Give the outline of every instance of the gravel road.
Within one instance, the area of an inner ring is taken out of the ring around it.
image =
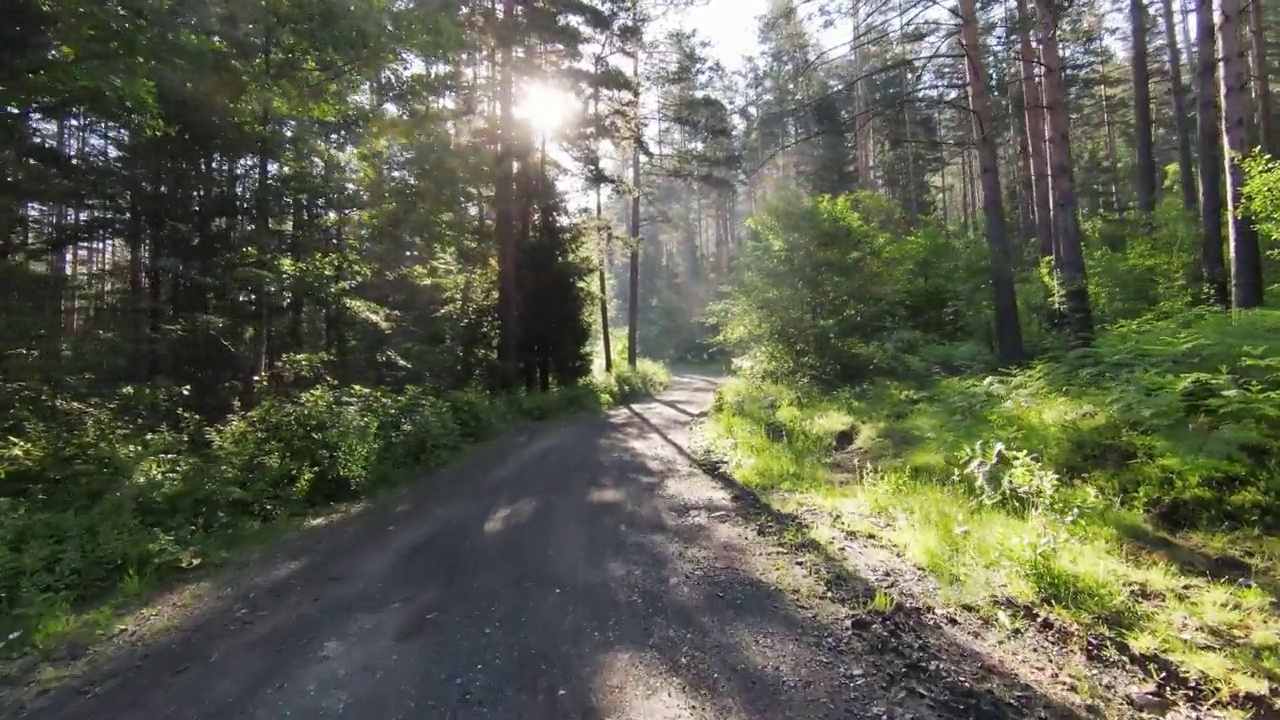
[[[981,679],[929,680],[930,657],[902,651],[892,629],[861,630],[808,572],[805,565],[759,532],[726,485],[698,471],[687,455],[691,420],[710,405],[716,378],[682,374],[662,397],[604,414],[549,423],[482,447],[445,471],[348,518],[292,539],[269,558],[240,574],[202,611],[157,641],[124,652],[105,669],[32,705],[27,717],[72,720],[275,718],[547,718],[930,718],[1019,716],[981,691]]]

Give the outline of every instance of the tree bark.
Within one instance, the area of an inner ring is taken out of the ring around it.
[[[1057,37],[1058,24],[1057,5],[1049,0],[1036,0],[1039,19],[1039,36],[1043,69],[1050,154],[1051,178],[1054,197],[1054,219],[1057,263],[1062,286],[1066,319],[1073,343],[1077,345],[1088,345],[1093,339],[1093,322],[1074,184],[1070,143],[1067,95]]]
[[[1196,194],[1194,170],[1186,97],[1181,71],[1181,57],[1178,45],[1178,30],[1173,7],[1173,0],[1162,0],[1163,19],[1166,39],[1171,87],[1171,97],[1178,151],[1179,175],[1183,205],[1187,210],[1194,210],[1196,206]]]
[[[1031,244],[1035,243],[1038,251],[1034,198],[1035,194],[1028,141],[1028,135],[1025,122],[1020,122],[1014,129],[1018,133],[1017,144],[1017,154],[1015,171],[1017,176],[1017,198],[1020,235],[1025,243]]]
[[[1223,200],[1221,187],[1223,163],[1220,143],[1216,41],[1212,0],[1195,0],[1197,50],[1196,54],[1197,144],[1202,240],[1200,269],[1216,303],[1226,308],[1230,302],[1223,246],[1223,231],[1222,220]]]
[[[1277,135],[1276,119],[1270,92],[1268,69],[1266,57],[1266,37],[1262,12],[1261,0],[1249,0],[1249,27],[1252,50],[1251,57],[1253,76],[1257,98],[1258,127],[1263,151],[1275,158],[1280,153],[1280,139]]]
[[[637,350],[639,307],[639,256],[640,234],[640,183],[641,179],[640,160],[641,125],[640,120],[640,62],[639,49],[636,47],[633,62],[633,80],[635,84],[636,115],[632,148],[632,175],[630,233],[631,244],[629,258],[628,321],[628,341],[627,356],[628,366],[634,369],[637,363]]]
[[[965,234],[972,230],[972,202],[969,179],[971,175],[969,164],[969,151],[966,147],[960,154],[960,195],[962,214],[962,227]]]
[[[503,0],[503,16],[499,27],[501,51],[498,94],[499,116],[499,139],[495,191],[495,230],[498,248],[498,304],[499,326],[498,360],[500,368],[499,384],[505,389],[514,387],[519,373],[519,358],[520,336],[518,300],[518,236],[514,162],[515,144],[513,105],[513,53],[516,0]]]
[[[601,233],[600,262],[598,271],[599,305],[605,372],[610,374],[613,370],[613,362],[609,323],[607,281],[607,269],[610,232],[602,225],[602,200],[600,183],[598,178],[595,183],[595,214],[597,229]],[[594,118],[597,122],[601,121],[599,106],[600,90],[598,84],[593,90],[593,110]],[[597,152],[596,161],[598,171],[599,157]]]
[[[1134,125],[1137,166],[1136,199],[1139,212],[1148,214],[1154,212],[1157,188],[1152,121],[1146,26],[1146,13],[1144,0],[1130,0],[1129,5],[1132,47],[1131,60],[1134,94]]]
[[[1195,0],[1191,2],[1190,8],[1184,0],[1179,0],[1179,11],[1181,15],[1181,31],[1186,60],[1187,71],[1193,75],[1197,66],[1194,55],[1195,46],[1191,29]]]
[[[940,185],[941,209],[944,225],[950,226],[950,210],[948,200],[947,175],[947,169],[948,165],[944,154],[941,158],[941,165],[939,170],[940,176]]]
[[[1244,49],[1239,40],[1241,16],[1240,0],[1217,0],[1218,18],[1218,41],[1222,56],[1222,70],[1220,78],[1222,110],[1222,130],[1227,191],[1226,195],[1228,216],[1232,303],[1238,310],[1261,306],[1263,299],[1263,289],[1260,252],[1256,234],[1250,223],[1241,215],[1241,193],[1245,178],[1239,161],[1248,152],[1246,120],[1248,103],[1247,66]]]
[[[1100,91],[1108,167],[1109,167],[1112,212],[1120,215],[1126,210],[1125,202],[1120,193],[1120,174],[1116,137],[1110,107],[1108,88],[1108,79],[1104,73],[1101,79]]]
[[[1034,197],[1036,232],[1041,259],[1052,257],[1054,245],[1049,163],[1045,143],[1047,135],[1044,101],[1040,86],[1036,81],[1037,60],[1031,41],[1032,20],[1026,0],[1017,0],[1018,21],[1020,28],[1020,59],[1022,76],[1021,81],[1025,108],[1026,140],[1029,151]]]
[[[265,257],[269,257],[271,241],[270,219],[271,211],[270,184],[270,136],[273,120],[269,101],[264,100],[260,111],[261,135],[258,142],[257,153],[256,185],[254,191],[254,213],[253,236],[259,252]],[[254,357],[243,387],[244,394],[243,403],[250,407],[257,403],[257,387],[266,381],[270,351],[270,318],[268,290],[265,280],[260,279],[255,289],[254,308],[257,316],[254,331]],[[271,82],[272,38],[272,20],[264,21],[263,56],[265,80]],[[158,294],[158,289],[152,288],[153,294]]]
[[[973,133],[983,192],[983,205],[995,315],[998,356],[1003,363],[1019,363],[1025,358],[1009,251],[1006,225],[999,176],[999,160],[994,133],[985,69],[982,65],[977,26],[976,0],[960,0],[961,40],[965,58],[966,74]]]

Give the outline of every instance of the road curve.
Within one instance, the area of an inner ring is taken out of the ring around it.
[[[363,720],[446,718],[592,719],[597,718],[860,718],[992,716],[982,705],[944,706],[894,680],[896,657],[865,654],[800,565],[743,520],[728,488],[697,470],[686,454],[691,420],[710,406],[716,378],[682,374],[662,397],[599,415],[545,424],[481,448],[457,464],[360,514],[287,543],[277,555],[235,579],[210,608],[159,642],[131,651],[75,689],[55,692],[30,708],[27,716],[50,720],[352,718]]]

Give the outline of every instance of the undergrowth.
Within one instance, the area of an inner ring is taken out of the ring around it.
[[[494,396],[475,391],[442,392],[420,386],[389,389],[323,384],[289,396],[269,398],[250,411],[211,425],[181,410],[180,392],[128,387],[107,398],[31,384],[7,384],[0,391],[0,577],[0,654],[50,650],[71,633],[110,620],[110,608],[188,570],[215,561],[229,546],[338,504],[362,500],[381,489],[442,465],[462,450],[514,426],[562,414],[616,405],[664,389],[670,378],[662,365],[644,360],[638,368],[590,378],[579,386],[541,393]]]
[[[670,372],[663,364],[640,357],[634,369],[623,364],[610,374],[602,373],[592,379],[592,386],[598,396],[600,403],[605,406],[624,404],[655,393],[666,388],[670,381]]]
[[[847,524],[891,542],[940,581],[951,601],[984,610],[1012,629],[1021,621],[1012,608],[1031,607],[1101,636],[1138,658],[1162,658],[1224,700],[1271,698],[1280,682],[1280,539],[1280,467],[1280,312],[1265,310],[1228,316],[1194,312],[1113,327],[1091,349],[1059,352],[1023,369],[996,374],[875,382],[861,389],[823,395],[782,386],[740,381],[721,390],[708,429],[738,479],[768,495],[829,507]]]

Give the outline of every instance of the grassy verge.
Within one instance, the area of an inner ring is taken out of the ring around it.
[[[669,385],[671,377],[668,368],[662,364],[645,358],[638,358],[636,368],[632,369],[624,363],[610,374],[599,373],[593,380],[592,385],[602,406],[607,407],[623,404],[660,392]]]
[[[708,426],[712,441],[739,480],[776,501],[826,507],[845,525],[887,541],[939,580],[950,602],[981,610],[1013,630],[1026,608],[1045,613],[1111,644],[1223,703],[1274,705],[1280,678],[1280,539],[1276,538],[1280,474],[1273,460],[1280,445],[1280,427],[1275,420],[1280,314],[1261,312],[1231,320],[1196,315],[1110,331],[1093,350],[1057,356],[1013,373],[885,383],[836,395],[819,395],[772,385],[739,382],[722,389]]]
[[[664,389],[670,378],[663,366],[645,360],[637,369],[593,377],[582,385],[550,392],[495,397],[473,392],[448,393],[413,387],[391,390],[323,385],[288,396],[268,399],[253,410],[210,426],[179,412],[173,399],[131,391],[109,398],[76,398],[41,387],[7,386],[0,402],[8,414],[0,439],[0,657],[47,657],[72,643],[83,647],[114,627],[140,599],[304,525],[350,509],[387,488],[407,482],[447,463],[463,450],[520,425],[555,416],[613,406]],[[176,421],[156,422],[165,412],[177,415]]]

